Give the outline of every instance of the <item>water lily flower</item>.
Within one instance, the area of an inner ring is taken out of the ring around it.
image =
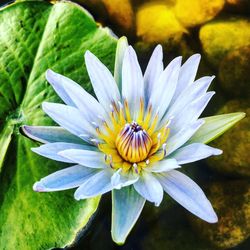
[[[182,165],[200,160],[213,155],[220,155],[222,151],[199,142],[192,142],[192,138],[204,123],[199,117],[214,94],[212,91],[207,92],[209,86],[214,77],[205,77],[195,80],[200,58],[199,54],[192,55],[182,66],[181,57],[174,58],[164,70],[162,46],[158,45],[153,52],[143,75],[134,49],[127,44],[126,38],[121,38],[118,42],[115,65],[114,76],[89,50],[85,54],[85,63],[96,97],[89,94],[78,84],[64,76],[49,70],[45,73],[48,81],[65,104],[44,102],[41,108],[60,126],[23,126],[24,133],[31,138],[43,143],[40,147],[31,149],[36,153],[53,160],[69,163],[70,167],[55,172],[35,183],[33,189],[39,192],[49,192],[77,188],[74,194],[76,200],[86,199],[112,191],[112,236],[114,241],[122,244],[140,215],[146,200],[159,206],[165,192],[193,214],[210,223],[215,223],[218,219],[209,201],[199,186],[187,176],[179,171]]]

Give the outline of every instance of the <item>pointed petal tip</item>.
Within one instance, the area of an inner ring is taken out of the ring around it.
[[[85,57],[91,55],[92,53],[88,50],[86,50],[84,54]]]
[[[52,71],[54,70],[48,69],[47,69],[45,73],[46,75],[47,76],[56,72]]]
[[[246,113],[244,112],[239,112],[239,114],[241,118],[240,119],[244,118],[245,116],[246,118]]]
[[[87,50],[84,55],[86,66],[88,66],[91,61],[92,63],[94,59],[96,59],[95,55],[91,52],[92,51]]]
[[[214,224],[212,223],[217,223],[218,222],[218,218],[215,212],[214,213],[214,209],[209,216],[205,219],[204,220],[209,223]]]
[[[157,44],[155,48],[155,49],[162,50],[162,45],[161,44]]]
[[[160,56],[161,54],[161,58],[163,58],[163,49],[161,44],[158,44],[155,48],[155,50],[154,51],[158,53]]]
[[[128,43],[127,37],[125,36],[123,36],[118,39],[118,43],[122,42],[127,43]]]
[[[126,238],[125,239],[121,238],[118,237],[113,235],[113,232],[111,232],[112,236],[112,240],[119,246],[120,246],[124,245]]]
[[[87,197],[84,197],[81,195],[77,193],[77,189],[76,192],[74,194],[74,199],[78,201],[85,199]]]
[[[189,60],[189,59],[197,62],[198,64],[201,59],[201,54],[197,53],[196,53],[194,54],[191,56],[190,56],[188,60]]]
[[[43,110],[47,108],[49,106],[49,102],[44,101],[43,103],[42,101],[42,108]]]
[[[177,56],[179,57],[175,57],[170,63],[174,63],[174,66],[180,69],[181,68],[182,60],[182,56]]]
[[[177,62],[181,64],[182,60],[182,56],[179,56],[177,57],[173,60],[177,60]]]
[[[44,112],[46,113],[48,113],[46,112],[51,110],[51,105],[53,105],[53,103],[48,102],[44,101],[44,103],[43,101],[41,106]]]
[[[131,45],[129,45],[126,50],[125,53],[126,56],[126,53],[130,56],[136,55],[136,53],[134,49]]]
[[[223,154],[223,150],[217,149],[215,149],[213,155],[217,155],[215,156]]]
[[[159,207],[161,202],[156,202],[158,203],[154,203],[155,207]]]
[[[80,197],[74,196],[74,198],[76,201],[80,201],[82,199]]]
[[[196,54],[192,55],[198,59],[202,58],[201,57],[201,54],[197,53]]]
[[[238,122],[242,119],[246,117],[246,113],[244,112],[233,112],[235,113],[223,114],[220,116],[227,115],[234,115],[234,119],[233,124],[237,123]]]
[[[33,187],[33,191],[38,192],[46,192],[46,188],[44,186],[41,181],[37,181],[39,182],[34,183]]]
[[[33,147],[29,149],[32,149],[30,150],[36,153],[38,153],[39,149],[38,151],[39,147]]]
[[[50,69],[47,69],[45,73],[45,77],[50,84],[53,85],[53,79],[57,74],[57,73]]]
[[[90,51],[91,50],[86,50],[85,55],[84,53],[85,61],[87,60],[88,61],[92,60],[90,61],[96,60],[93,62],[98,61],[100,60],[96,57],[97,56]]]

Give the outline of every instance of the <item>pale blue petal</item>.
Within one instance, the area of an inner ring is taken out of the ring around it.
[[[181,168],[180,167],[177,162],[176,159],[173,159],[174,157],[171,159],[164,159],[155,163],[150,167],[145,168],[145,171],[153,172],[157,173],[169,171],[177,168]]]
[[[168,111],[167,112],[164,116],[159,125],[159,127],[161,127],[165,125],[171,117],[175,116],[175,115],[180,113],[187,105],[199,98],[205,94],[209,86],[214,78],[214,76],[210,77],[206,76],[201,78],[197,80],[186,88],[181,93],[176,99],[170,106]]]
[[[20,128],[23,133],[28,137],[36,141],[43,143],[64,142],[71,143],[86,144],[83,140],[76,136],[72,134],[63,128],[58,126],[31,126],[25,125]]]
[[[195,122],[182,128],[180,131],[172,135],[170,130],[170,136],[167,140],[166,145],[167,143],[166,152],[166,156],[170,155],[173,152],[180,147],[191,138],[191,137],[204,123],[204,121],[200,119]]]
[[[197,120],[209,102],[212,97],[215,93],[216,92],[209,92],[199,98],[188,104],[178,113],[174,117],[171,121],[170,125],[169,126],[171,133],[176,133],[181,130],[181,129],[187,125],[192,123]]]
[[[143,77],[139,63],[136,54],[134,50],[130,45],[125,52],[123,63],[122,72],[122,97],[127,100],[129,105],[130,109],[133,119],[137,119],[136,118],[140,109],[140,100],[145,98],[144,97],[144,86]]]
[[[126,37],[124,36],[120,38],[117,43],[116,53],[115,60],[114,74],[114,78],[118,86],[120,92],[121,94],[122,88],[122,68],[124,56],[126,50],[128,46],[128,42]]]
[[[72,162],[77,163],[84,166],[92,168],[106,168],[107,166],[107,164],[105,162],[105,155],[101,152],[91,151],[87,149],[86,150],[82,149],[77,149],[73,148],[71,149],[70,149],[62,151],[59,152],[58,155],[71,161]]]
[[[139,175],[131,173],[122,174],[124,173],[120,172],[123,170],[120,168],[112,175],[111,179],[111,183],[113,187],[114,188],[119,189],[123,187],[128,186],[134,183],[139,179]]]
[[[149,101],[149,105],[152,105],[152,118],[154,118],[154,115],[158,114],[158,118],[159,120],[162,118],[166,111],[172,99],[173,95],[174,94],[177,82],[181,64],[181,57],[177,57],[169,63],[169,64],[160,76],[157,83],[152,90],[151,96]]]
[[[174,158],[177,160],[178,164],[184,164],[194,162],[199,160],[204,159],[213,155],[218,155],[222,154],[222,150],[215,148],[209,146],[201,143],[193,143],[182,147],[178,149],[172,154],[168,157]]]
[[[188,58],[188,59],[182,66],[180,72],[178,82],[175,93],[173,97],[173,101],[177,98],[184,89],[191,84],[192,84],[195,79],[201,57],[200,54],[195,54]]]
[[[111,180],[111,184],[113,187],[114,188],[120,189],[122,187],[120,183],[121,178],[120,173],[122,169],[121,168],[119,169],[112,175]]]
[[[71,143],[58,142],[54,143],[48,143],[40,146],[40,147],[30,149],[34,152],[40,155],[48,158],[54,160],[64,162],[73,163],[75,162],[58,154],[61,151],[69,149],[75,149],[90,150],[94,151],[97,150],[96,147],[88,145],[86,145]]]
[[[84,199],[94,197],[98,195],[101,195],[112,190],[111,180],[112,172],[107,169],[99,171],[94,175],[92,176],[79,187],[75,192],[74,196],[76,200]]]
[[[89,51],[86,51],[85,56],[85,61],[88,73],[94,90],[97,97],[99,101],[102,105],[105,110],[109,112],[110,110],[110,105],[114,103],[117,104],[120,99],[120,95],[118,87],[111,73],[106,67],[105,65],[101,63],[99,59]]]
[[[151,202],[155,203],[155,206],[159,206],[163,198],[163,190],[161,185],[157,179],[150,173],[148,173],[145,171],[143,172],[142,172],[140,177],[138,181],[134,183],[134,187],[137,192],[147,200]]]
[[[217,216],[214,211],[209,201],[203,192],[197,184],[185,175],[175,170],[162,174],[158,174],[158,178],[162,185],[165,192],[166,192],[174,199],[180,204],[192,213],[202,219],[210,223],[216,223],[218,220]]]
[[[55,90],[65,103],[69,105],[77,107],[85,116],[88,121],[93,122],[91,121],[97,122],[101,119],[97,117],[99,116],[103,116],[105,115],[105,111],[95,98],[86,91],[78,84],[76,83],[72,80],[62,75],[56,73],[51,70],[47,70],[46,75],[47,80],[49,81]]]
[[[161,45],[157,45],[153,52],[148,64],[144,75],[145,91],[145,99],[146,104],[147,104],[153,90],[155,88],[160,76],[163,71],[163,54],[162,47]]]
[[[129,186],[123,188],[119,190],[112,190],[112,225],[111,232],[113,241],[119,244],[123,244],[134,225],[138,219],[140,215],[145,203],[145,199],[140,195],[135,190],[133,186]]]
[[[71,167],[60,170],[43,178],[39,181],[34,184],[33,189],[34,191],[41,192],[48,192],[64,190],[75,188],[79,186],[85,181],[96,173],[96,170],[84,167],[79,165],[76,165]]]
[[[49,69],[46,72],[45,76],[47,80],[51,85],[54,89],[58,95],[67,105],[75,107],[75,104],[71,97],[69,96],[67,92],[63,87],[63,83],[66,81],[68,81],[73,83],[73,81],[66,77],[56,73]]]
[[[70,132],[75,135],[80,136],[84,134],[91,136],[97,137],[97,133],[94,127],[86,120],[78,109],[66,105],[54,103],[51,103],[43,102],[42,106],[44,111],[56,122],[61,126]]]

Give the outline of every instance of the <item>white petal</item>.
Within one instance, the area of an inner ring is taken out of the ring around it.
[[[119,190],[112,190],[112,227],[111,232],[113,241],[119,244],[123,244],[125,241],[129,233],[133,227],[140,215],[145,203],[145,199],[140,195],[135,190],[133,186],[129,186],[123,188]]]
[[[70,97],[65,89],[64,90],[63,84],[65,81],[69,82],[73,84],[73,81],[70,79],[62,75],[56,73],[49,69],[48,69],[45,74],[45,76],[47,80],[51,85],[54,89],[58,95],[67,105],[75,107],[75,104],[71,97]]]
[[[40,155],[54,160],[63,162],[74,163],[73,161],[62,156],[58,154],[61,151],[69,149],[76,149],[93,150],[93,152],[97,148],[89,145],[86,145],[71,143],[55,142],[57,143],[48,143],[40,146],[40,147],[30,149],[34,152]]]
[[[203,77],[197,80],[186,88],[181,93],[176,99],[174,103],[172,103],[164,117],[160,123],[159,127],[161,127],[165,125],[170,118],[179,113],[189,104],[195,100],[199,98],[205,94],[209,86],[214,78],[214,76],[210,77]]]
[[[41,192],[48,192],[64,190],[71,189],[79,186],[85,181],[97,172],[95,170],[78,165],[76,165],[62,170],[60,170],[43,178],[38,182],[35,183],[33,187],[34,191]]]
[[[198,68],[201,57],[200,54],[195,54],[188,58],[188,59],[182,66],[180,72],[178,82],[175,93],[173,99],[174,100],[179,96],[181,92],[195,80],[195,78]]]
[[[142,172],[140,177],[138,181],[135,184],[134,182],[134,187],[137,192],[146,199],[151,202],[154,202],[156,206],[159,206],[163,198],[163,190],[161,185],[157,179],[150,173],[144,172]]]
[[[158,178],[162,185],[165,192],[166,192],[174,199],[180,204],[192,213],[202,219],[210,223],[214,223],[218,221],[218,219],[209,201],[203,192],[197,184],[185,175],[175,170],[162,174],[158,174]]]
[[[66,130],[61,127],[57,126],[31,126],[23,125],[20,129],[26,136],[36,141],[43,143],[64,142],[72,143],[85,144],[85,142],[81,139],[79,137],[75,136]]]
[[[162,47],[161,45],[157,45],[153,52],[146,69],[144,76],[145,89],[145,93],[146,105],[150,98],[152,91],[156,86],[159,77],[163,71],[163,54]]]
[[[126,50],[128,46],[128,42],[126,37],[124,36],[120,38],[117,43],[116,53],[115,60],[114,74],[114,78],[117,84],[120,91],[121,93],[122,87],[122,68],[124,56]]]
[[[114,188],[119,189],[123,187],[128,186],[136,182],[139,178],[139,176],[135,174],[131,173],[127,173],[125,174],[121,173],[121,169],[122,170],[120,167],[112,176],[111,179],[111,183],[113,187]]]
[[[88,150],[76,149],[67,149],[69,150],[60,151],[58,154],[58,155],[70,160],[72,162],[77,163],[84,166],[92,168],[106,168],[107,166],[107,164],[105,162],[105,156],[103,153],[99,152],[92,151]]]
[[[170,62],[166,69],[163,71],[158,80],[157,85],[154,85],[149,102],[152,106],[152,112],[153,114],[152,119],[157,112],[158,114],[159,120],[162,118],[167,109],[175,91],[181,64],[181,57],[176,58]]]
[[[125,52],[123,63],[122,72],[122,94],[123,98],[127,100],[129,105],[132,116],[135,121],[137,116],[140,109],[140,99],[144,100],[144,85],[143,78],[140,66],[138,62],[137,57],[135,52],[131,46],[129,46]]]
[[[121,188],[120,183],[120,179],[121,179],[120,175],[120,171],[122,170],[121,168],[119,169],[112,175],[111,180],[111,184],[113,187],[114,188],[120,189]]]
[[[106,111],[110,112],[110,104],[114,103],[118,103],[119,100],[120,102],[120,95],[117,84],[116,83],[111,73],[106,67],[105,65],[101,63],[99,59],[89,51],[86,51],[85,56],[85,61],[88,73],[96,95],[99,101],[102,105]]]
[[[111,178],[112,172],[107,169],[106,169],[96,173],[96,174],[91,177],[78,188],[75,193],[74,196],[76,200],[84,199],[94,197],[98,195],[100,195],[110,191],[112,188],[111,182]]]
[[[92,136],[97,137],[97,135],[96,131],[93,127],[83,116],[81,112],[77,109],[76,108],[61,104],[43,102],[42,107],[45,112],[56,122],[61,126],[73,134],[79,136],[83,134],[86,134]]]
[[[209,146],[201,143],[193,143],[191,144],[190,144],[180,148],[170,155],[171,158],[175,158],[177,160],[178,164],[184,164],[194,162],[199,160],[204,159],[213,155],[218,155],[222,154],[222,150],[215,148]]]
[[[156,164],[155,162],[152,167],[149,167],[145,168],[145,171],[148,171],[157,173],[169,171],[177,168],[181,168],[180,167],[177,162],[176,159],[164,159],[160,161],[159,160]]]
[[[212,97],[215,93],[216,92],[209,92],[192,102],[188,104],[172,119],[170,125],[169,124],[170,132],[175,133],[179,131],[185,126],[188,124],[192,123],[197,120],[205,108]]]
[[[185,142],[189,140],[194,133],[204,124],[204,121],[200,119],[190,125],[187,126],[182,129],[178,132],[172,135],[170,135],[169,139],[167,139],[166,145],[167,145],[166,149],[167,155],[165,156],[169,155],[184,144]],[[171,134],[171,131],[170,132]]]
[[[99,120],[98,115],[100,116],[104,116],[105,115],[105,111],[95,98],[86,91],[78,84],[72,80],[62,75],[56,73],[51,70],[47,70],[46,73],[46,77],[53,87],[58,94],[66,104],[76,107],[81,110],[81,112],[85,114],[87,120],[91,122],[93,121],[96,122]]]

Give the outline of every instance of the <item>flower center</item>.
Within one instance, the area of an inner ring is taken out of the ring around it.
[[[149,153],[152,146],[152,140],[146,131],[139,125],[135,122],[133,120],[133,122],[125,124],[125,125],[120,132],[117,137],[115,142],[117,150],[122,158],[127,161],[133,163],[141,162],[142,161],[146,159]]]

